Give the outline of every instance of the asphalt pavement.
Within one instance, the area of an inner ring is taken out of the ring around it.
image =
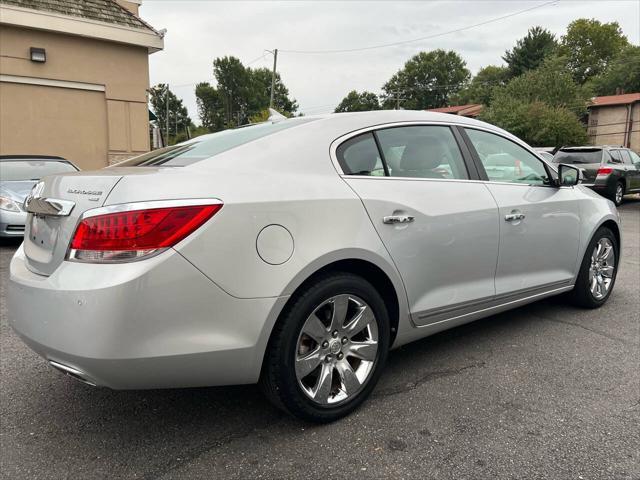
[[[9,261],[18,243],[5,241],[0,248],[0,471],[3,479],[66,479],[120,478],[149,479],[293,479],[297,478],[402,479],[640,479],[640,199],[635,198],[621,206],[625,241],[616,287],[608,303],[600,310],[581,310],[565,304],[562,298],[550,299],[451,330],[395,350],[372,398],[350,417],[326,426],[307,425],[289,417],[269,405],[255,386],[154,391],[114,391],[88,387],[58,373],[20,342],[8,325],[5,296]]]

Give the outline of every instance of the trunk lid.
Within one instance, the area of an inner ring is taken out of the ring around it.
[[[102,206],[110,192],[122,177],[116,170],[107,169],[102,171],[88,172],[81,172],[45,177],[36,188],[39,192],[35,196],[39,197],[74,202],[70,213],[65,216],[29,213],[25,225],[24,248],[28,268],[33,272],[42,275],[51,275],[64,259],[72,236],[81,215],[87,210]]]

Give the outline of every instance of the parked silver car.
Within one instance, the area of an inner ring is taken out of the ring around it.
[[[29,155],[9,155],[0,157],[0,237],[22,237],[24,232],[27,213],[23,208],[23,202],[35,184],[39,181],[41,177],[58,173],[73,172],[78,170],[72,163],[60,157]]]
[[[30,212],[24,244],[17,251],[10,265],[9,316],[14,330],[51,365],[87,383],[119,389],[185,387],[259,382],[276,405],[302,418],[323,423],[351,412],[370,394],[381,374],[389,349],[486,316],[567,291],[577,304],[597,308],[607,300],[614,286],[621,243],[618,214],[612,203],[579,184],[575,168],[547,164],[521,141],[503,130],[475,120],[430,112],[382,111],[295,118],[207,135],[102,170],[49,177],[37,185],[27,203]],[[501,153],[517,159],[522,175],[494,178],[484,168],[488,158]]]

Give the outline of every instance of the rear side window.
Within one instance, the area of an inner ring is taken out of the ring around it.
[[[557,152],[553,159],[554,163],[573,164],[601,164],[603,154],[601,149],[585,149],[583,150],[561,150]]]
[[[469,177],[461,152],[450,128],[446,126],[418,126],[396,127],[383,129],[376,132],[390,176],[395,177],[425,178],[438,179],[468,179]]]
[[[623,163],[621,152],[620,150],[610,150],[611,159],[609,163],[614,163],[619,164]]]
[[[310,122],[316,119],[297,118],[275,123],[267,123],[227,130],[199,137],[192,141],[156,150],[114,165],[118,167],[139,166],[172,166],[176,167],[185,166],[210,158],[216,155],[250,142],[289,128]]]
[[[626,164],[632,164],[633,162],[631,160],[630,154],[628,150],[622,150],[620,151],[622,158],[623,162]]]
[[[344,173],[348,175],[385,176],[384,167],[374,138],[372,133],[370,132],[354,137],[341,144],[337,149],[336,154],[338,161]]]

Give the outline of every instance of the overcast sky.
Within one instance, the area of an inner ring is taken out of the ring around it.
[[[635,44],[640,44],[640,0],[561,1],[475,0],[437,1],[196,1],[144,0],[140,15],[157,29],[166,28],[165,49],[150,56],[150,84],[168,82],[175,93],[183,99],[195,123],[199,123],[194,92],[195,82],[212,81],[212,62],[215,57],[234,55],[246,65],[253,60],[252,67],[271,67],[274,58],[264,51],[279,48],[278,69],[284,82],[305,114],[329,113],[351,89],[379,92],[383,84],[412,56],[419,52],[440,48],[455,50],[462,56],[473,74],[482,66],[502,63],[501,56],[532,26],[541,25],[561,37],[570,21],[579,18],[595,18],[603,22],[618,21],[629,40]],[[291,53],[285,50],[334,50],[366,47],[415,39],[467,27],[527,9],[531,10],[511,17],[435,38],[388,47],[348,53],[303,54]]]

